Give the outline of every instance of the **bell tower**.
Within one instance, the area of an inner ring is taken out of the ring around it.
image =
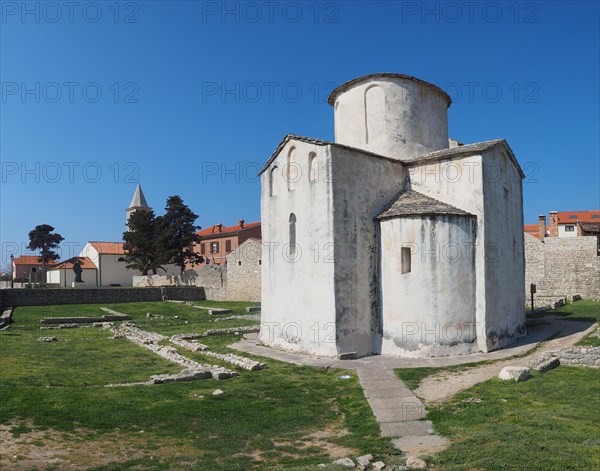
[[[138,183],[132,199],[129,206],[126,210],[126,225],[132,213],[138,210],[145,211],[151,211],[151,209],[147,203],[140,184]]]

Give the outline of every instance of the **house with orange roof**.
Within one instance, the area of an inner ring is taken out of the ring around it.
[[[98,269],[89,257],[73,257],[69,259],[54,265],[47,270],[46,279],[46,283],[64,287],[71,287],[73,282],[75,281],[75,273],[73,269],[75,261],[78,260],[82,270],[81,279],[86,286],[97,286]]]
[[[588,236],[600,236],[600,210],[589,210],[587,211],[551,211],[549,221],[551,225],[546,226],[546,216],[541,214],[538,218],[538,224],[524,224],[524,232],[542,241],[546,237],[557,237],[562,238]]]
[[[123,242],[90,241],[86,243],[78,257],[88,258],[97,269],[97,275],[96,286],[132,286],[132,276],[141,274],[134,270],[128,270],[126,267],[125,251],[123,247]],[[127,273],[131,271],[135,273]]]
[[[587,211],[551,211],[550,216],[549,237],[573,237],[589,235],[600,235],[600,210],[589,210]]]
[[[133,277],[143,275],[139,270],[127,269],[126,253],[123,242],[113,242],[89,241],[83,248],[79,256],[85,258],[89,258],[95,266],[97,270],[97,275],[96,286],[117,286],[129,287],[133,286]],[[164,265],[165,271],[160,274],[174,275],[180,273],[180,268],[173,265]]]
[[[32,282],[39,282],[42,275],[42,264],[40,256],[36,255],[23,255],[12,259],[12,280],[26,280]]]
[[[200,238],[200,243],[194,246],[194,251],[198,253],[208,260],[208,263],[221,264],[225,263],[227,254],[231,253],[240,245],[248,239],[256,239],[261,240],[261,222],[256,222],[246,223],[242,218],[237,225],[231,226],[223,226],[223,224],[218,224],[197,232],[197,234]],[[188,266],[187,269],[191,269],[195,267]]]

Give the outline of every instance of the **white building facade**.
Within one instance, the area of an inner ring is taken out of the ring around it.
[[[447,94],[432,84],[402,74],[374,74],[350,81],[334,90],[329,99],[335,114],[335,143],[292,135],[285,136],[261,172],[263,241],[261,342],[274,347],[325,356],[361,356],[381,353],[415,357],[461,354],[496,349],[525,334],[522,186],[523,173],[507,143],[502,139],[463,146],[448,139],[447,109],[451,102]]]

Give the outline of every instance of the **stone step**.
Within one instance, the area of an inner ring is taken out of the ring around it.
[[[416,436],[426,436],[432,432],[432,425],[430,421],[426,420],[418,420],[414,421],[384,422],[380,423],[381,435],[384,437],[393,437]]]
[[[410,403],[405,403],[402,408],[394,409],[383,409],[381,410],[373,409],[373,412],[379,424],[383,423],[403,421],[413,421],[422,419],[426,417],[427,411],[421,402],[417,403],[414,402]]]
[[[365,397],[374,399],[385,398],[397,398],[410,396],[413,393],[407,388],[402,388],[400,387],[398,388],[364,390]]]
[[[448,440],[442,437],[435,435],[424,435],[422,436],[405,436],[392,440],[392,444],[398,449],[408,453],[416,455],[425,454],[429,454],[439,452],[445,449],[448,445]]]

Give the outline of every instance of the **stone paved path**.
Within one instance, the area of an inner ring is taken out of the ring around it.
[[[358,376],[366,398],[380,426],[382,437],[397,437],[393,442],[396,447],[409,454],[419,455],[441,451],[448,444],[446,439],[433,434],[432,422],[425,420],[427,412],[424,405],[402,381],[398,379],[393,370],[381,365],[374,364],[369,367],[361,367],[357,369]]]

